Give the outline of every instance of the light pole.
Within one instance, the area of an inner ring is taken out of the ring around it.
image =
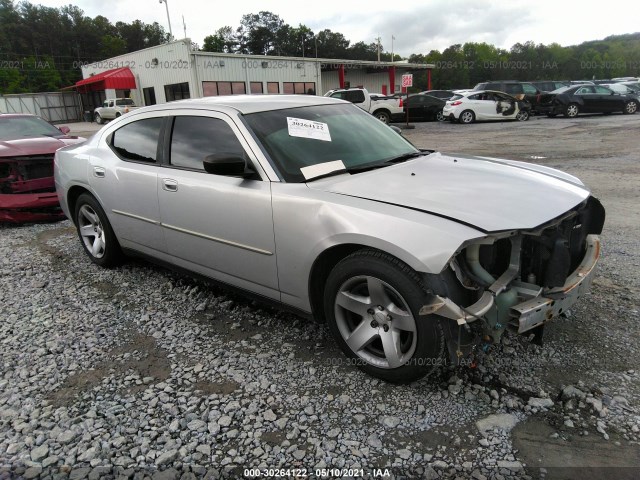
[[[168,0],[159,0],[159,3],[165,3],[167,15],[168,22],[170,34],[170,40],[173,40],[172,30],[171,25],[168,7]]]

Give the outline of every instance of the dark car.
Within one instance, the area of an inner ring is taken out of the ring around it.
[[[580,113],[606,113],[621,112],[625,114],[632,114],[637,112],[639,100],[634,96],[618,94],[605,86],[583,84],[566,87],[557,90],[551,93],[553,97],[550,103],[551,108],[547,115],[552,117],[561,114],[571,118],[575,117]]]
[[[39,117],[25,114],[0,114],[0,222],[8,222],[15,223],[59,220],[64,218],[55,189],[53,174],[54,167],[53,162],[55,151],[62,147],[86,141],[82,137],[68,136],[69,128],[64,126],[57,128]]]
[[[478,83],[473,90],[478,91],[491,90],[504,92],[513,96],[517,99],[527,101],[531,106],[531,112],[535,114],[541,114],[548,113],[548,105],[550,98],[547,91],[540,89],[530,82],[523,82],[511,80],[505,80],[501,81],[493,81]]]
[[[408,121],[423,120],[432,120],[445,121],[442,110],[446,102],[445,99],[439,98],[421,93],[418,94],[410,95],[403,101],[403,109],[406,116],[408,110]]]
[[[543,92],[550,92],[571,84],[569,81],[558,81],[544,80],[542,81],[533,81],[529,83],[539,90]]]
[[[440,98],[446,100],[450,99],[450,98],[456,94],[452,91],[448,90],[427,90],[429,91],[424,91],[420,93],[428,95],[438,98]]]

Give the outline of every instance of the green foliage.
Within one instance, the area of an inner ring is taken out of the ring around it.
[[[26,1],[18,3],[11,0],[0,0],[0,61],[3,67],[0,71],[0,94],[49,91],[71,85],[82,78],[79,66],[166,42],[169,36],[158,23],[146,24],[136,19],[133,23],[119,22],[114,25],[104,16],[88,17],[79,7],[71,5],[56,8],[34,5]]]

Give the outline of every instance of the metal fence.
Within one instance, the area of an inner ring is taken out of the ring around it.
[[[80,96],[75,92],[44,92],[42,93],[14,94],[10,95],[0,95],[0,113],[28,113],[37,115],[53,123],[70,122],[82,121],[82,112]]]

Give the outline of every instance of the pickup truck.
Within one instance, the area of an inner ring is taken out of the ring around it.
[[[338,89],[329,91],[323,96],[342,99],[350,102],[373,115],[384,123],[388,124],[393,120],[402,120],[404,116],[401,99],[396,97],[371,94],[364,88],[352,88],[348,89]]]
[[[135,105],[133,100],[129,98],[117,98],[115,99],[108,99],[104,101],[102,106],[95,109],[94,112],[94,119],[96,123],[101,124],[106,120],[111,120],[139,107]]]

